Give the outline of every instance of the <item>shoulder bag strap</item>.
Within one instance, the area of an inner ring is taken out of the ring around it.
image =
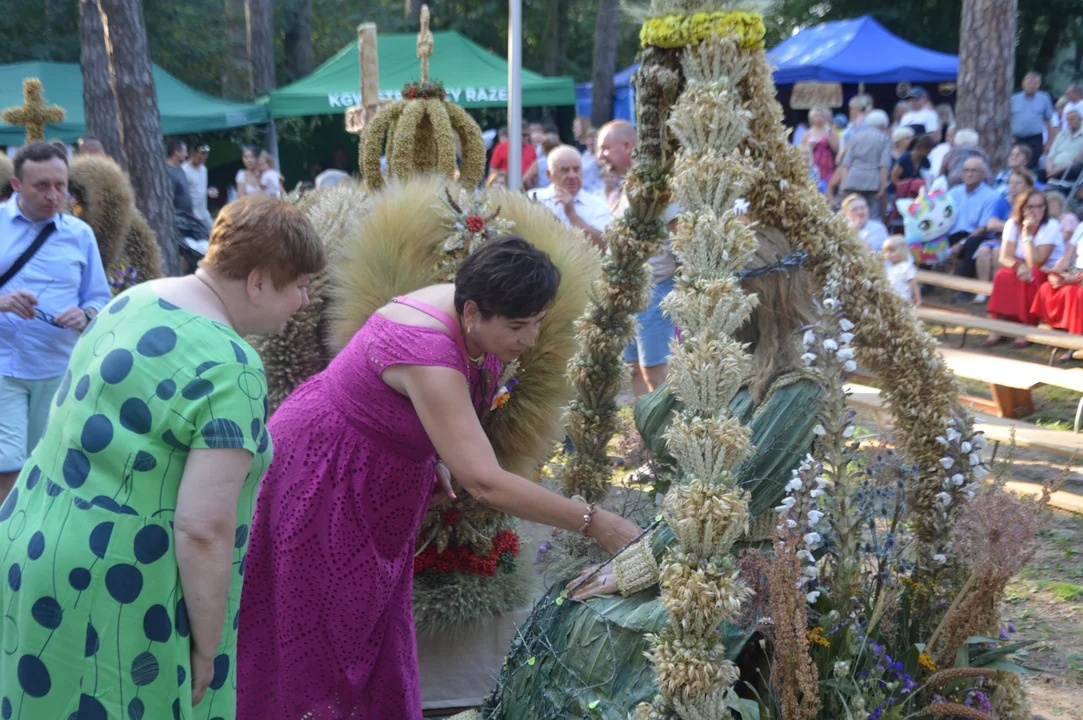
[[[54,222],[48,222],[41,230],[35,239],[27,249],[17,258],[13,264],[0,278],[0,290],[26,265],[26,264],[38,251],[51,234],[56,230],[56,226]]]

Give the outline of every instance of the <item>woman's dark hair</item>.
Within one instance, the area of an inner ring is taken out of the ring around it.
[[[1026,163],[1029,164],[1032,159],[1033,152],[1030,146],[1025,144],[1017,143],[1011,147],[1011,150],[1018,150],[1023,153],[1026,159]]]
[[[462,315],[467,300],[474,300],[485,320],[497,315],[508,318],[526,318],[540,313],[553,303],[562,276],[546,253],[539,250],[518,235],[507,235],[492,239],[465,259],[455,275],[455,308]]]
[[[936,145],[936,141],[929,135],[919,135],[913,142],[910,149],[911,153],[915,150],[923,150],[927,153],[933,149]]]

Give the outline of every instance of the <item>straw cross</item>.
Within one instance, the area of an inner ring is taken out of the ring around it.
[[[421,77],[420,81],[422,85],[427,82],[429,61],[434,47],[434,37],[429,28],[430,14],[428,5],[422,5],[420,16],[420,28],[417,43],[417,55],[421,62]]]
[[[9,124],[25,127],[25,138],[27,143],[45,139],[44,133],[45,125],[62,122],[65,116],[65,111],[58,106],[46,106],[43,98],[41,81],[37,78],[26,78],[23,83],[24,105],[7,109],[0,112],[0,119]]]

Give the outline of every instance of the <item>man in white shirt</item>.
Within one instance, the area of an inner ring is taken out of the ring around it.
[[[545,188],[532,190],[528,193],[531,198],[546,205],[565,224],[582,230],[595,246],[604,251],[603,231],[614,218],[603,198],[583,191],[583,172],[581,155],[573,146],[561,145],[551,151],[547,159],[547,168],[552,184]]]
[[[1041,181],[1056,181],[1062,184],[1069,184],[1077,178],[1083,161],[1083,118],[1077,108],[1070,106],[1065,110],[1065,126],[1060,129],[1047,154],[1043,172],[1039,174]]]
[[[218,188],[208,188],[208,175],[205,162],[209,152],[209,145],[198,145],[182,165],[182,169],[186,177],[193,208],[193,214],[207,224],[208,228],[214,225],[208,207],[208,198],[217,199],[218,195]]]
[[[940,121],[937,112],[931,105],[927,91],[919,86],[914,86],[908,96],[911,109],[902,116],[899,125],[904,126],[914,126],[919,125],[924,128],[924,134],[932,134],[940,131]]]

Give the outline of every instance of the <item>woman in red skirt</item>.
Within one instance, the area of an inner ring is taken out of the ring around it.
[[[1050,326],[1075,334],[1083,334],[1083,256],[1078,245],[1083,237],[1083,223],[1076,228],[1068,242],[1065,254],[1048,273],[1048,282],[1041,286],[1031,308],[1031,313]],[[1068,351],[1062,359],[1066,361],[1072,359],[1072,351]]]
[[[1012,213],[1004,228],[999,260],[1001,267],[994,277],[993,290],[987,308],[992,317],[1037,326],[1039,318],[1030,311],[1041,286],[1046,283],[1047,275],[1043,268],[1063,255],[1063,243],[1058,221],[1050,216],[1046,197],[1040,190],[1031,189],[1019,195]],[[985,345],[994,345],[1002,340],[1001,336],[993,334],[988,339]],[[1021,348],[1030,343],[1019,338],[1012,345]]]

